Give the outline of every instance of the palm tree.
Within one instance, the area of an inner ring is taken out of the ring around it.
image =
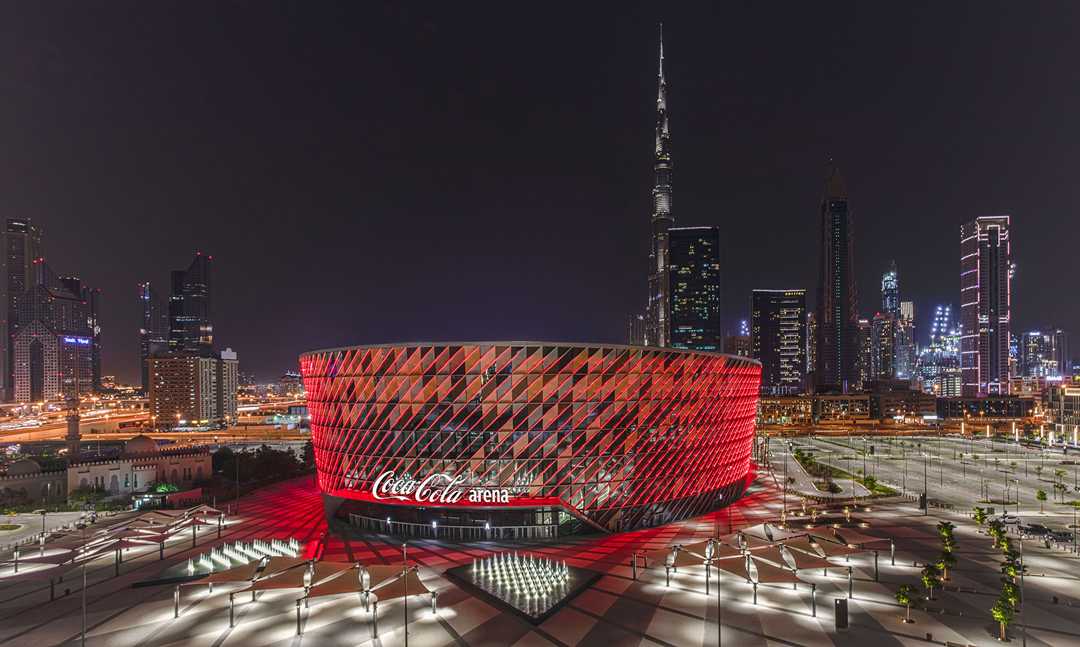
[[[936,564],[935,565],[942,574],[941,579],[944,581],[948,580],[948,568],[955,566],[957,560],[951,551],[943,551]]]
[[[915,622],[910,617],[910,609],[916,592],[915,588],[907,584],[901,584],[895,594],[896,601],[905,606],[905,616],[902,621],[905,623],[911,623]]]
[[[933,593],[934,588],[938,582],[938,567],[934,564],[927,564],[921,572],[921,581],[928,592],[927,600],[934,600]]]
[[[980,507],[976,506],[973,510],[973,518],[979,526],[984,525],[987,519],[987,512],[985,508]]]
[[[1040,514],[1044,514],[1044,503],[1047,499],[1047,493],[1041,489],[1036,490],[1036,498],[1040,503]]]

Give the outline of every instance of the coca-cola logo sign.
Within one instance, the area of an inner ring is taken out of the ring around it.
[[[510,503],[511,492],[509,488],[472,487],[465,484],[468,480],[466,476],[442,472],[432,473],[420,478],[414,478],[407,475],[399,476],[392,470],[380,474],[373,482],[371,493],[376,500],[393,500],[419,504],[438,505],[442,504],[473,503]]]

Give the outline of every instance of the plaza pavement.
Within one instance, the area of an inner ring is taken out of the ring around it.
[[[426,597],[379,604],[379,639],[372,641],[370,617],[352,595],[313,600],[303,617],[304,635],[296,637],[295,592],[265,592],[255,601],[237,599],[236,627],[228,627],[228,591],[238,587],[218,586],[210,596],[201,586],[184,589],[180,619],[173,619],[172,586],[132,588],[133,583],[156,577],[163,569],[218,543],[214,532],[206,531],[193,551],[188,540],[171,544],[164,562],[158,560],[157,549],[133,549],[115,578],[111,558],[91,566],[87,591],[88,646],[184,645],[231,646],[371,645],[381,647],[404,645],[403,624],[409,618],[409,645],[600,645],[667,645],[701,647],[717,645],[717,593],[706,597],[701,575],[682,568],[665,587],[663,568],[640,569],[635,582],[628,562],[631,551],[657,549],[719,534],[779,517],[779,498],[770,478],[761,477],[734,507],[680,523],[624,534],[531,545],[486,542],[458,545],[431,540],[408,541],[408,559],[419,563],[424,584],[439,591],[439,612],[433,615]],[[837,633],[833,626],[833,599],[847,596],[847,580],[842,568],[830,569],[830,576],[799,574],[817,585],[817,618],[811,617],[808,589],[761,585],[756,607],[748,584],[726,577],[721,588],[722,644],[759,646],[790,645],[996,645],[996,627],[988,611],[999,588],[996,551],[962,514],[947,517],[956,524],[960,561],[948,590],[939,593],[929,612],[913,609],[914,625],[899,623],[903,610],[892,597],[898,583],[917,584],[919,562],[935,555],[938,547],[934,516],[923,517],[909,504],[897,503],[860,515],[872,524],[866,533],[897,540],[896,566],[890,566],[887,547],[880,556],[880,582],[874,582],[872,554],[852,555],[855,581],[848,631]],[[535,627],[468,594],[441,575],[444,569],[502,549],[530,550],[603,572],[603,577],[541,625]],[[242,499],[239,514],[228,523],[222,540],[295,536],[307,544],[307,554],[334,560],[389,563],[401,560],[401,541],[390,537],[322,538],[325,531],[320,499],[310,478],[270,486]],[[49,603],[47,583],[0,584],[0,647],[79,644],[81,579],[75,571],[60,586],[57,600]],[[1080,645],[1079,560],[1026,544],[1028,645]],[[1019,625],[1009,631],[1019,645]]]

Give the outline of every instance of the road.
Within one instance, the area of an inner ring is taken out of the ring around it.
[[[1080,451],[1075,455],[1063,455],[1061,450],[1039,450],[1019,446],[1015,443],[983,438],[937,437],[808,437],[773,439],[771,449],[774,465],[786,449],[787,442],[792,442],[795,448],[814,452],[816,460],[852,472],[864,471],[883,483],[911,495],[921,494],[925,489],[931,501],[951,505],[962,512],[980,504],[1019,513],[1026,523],[1036,522],[1062,529],[1074,522],[1075,507],[1054,502],[1059,499],[1053,484],[1058,481],[1066,486],[1065,501],[1080,499]],[[1047,501],[1040,506],[1035,493],[1041,489],[1047,493]]]

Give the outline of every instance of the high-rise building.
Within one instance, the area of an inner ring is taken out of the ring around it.
[[[1009,381],[1009,357],[1011,314],[1011,282],[1013,271],[1010,247],[1010,215],[978,217],[960,227],[961,272],[960,278],[961,316],[961,364],[963,396],[976,396],[1007,393]]]
[[[1067,335],[1063,329],[1049,328],[1042,331],[1029,331],[1019,335],[1019,373],[1025,377],[1049,377],[1056,378],[1070,376],[1071,366],[1070,367]]]
[[[237,353],[229,347],[220,352],[218,361],[216,366],[218,390],[216,396],[216,415],[220,417],[223,424],[227,426],[237,422],[238,410],[237,393],[239,388],[238,362]]]
[[[929,345],[918,352],[915,374],[922,385],[923,390],[941,397],[959,397],[961,393],[961,380],[959,346],[960,332],[952,320],[952,310],[950,305],[937,305],[930,327]]]
[[[890,269],[883,274],[881,284],[882,312],[893,316],[899,319],[900,311],[899,280],[898,273],[895,261],[891,261]]]
[[[628,325],[628,343],[631,345],[645,345],[646,335],[646,317],[644,314],[637,313],[630,315]]]
[[[898,321],[889,314],[878,312],[871,321],[870,356],[870,370],[871,380],[885,380],[894,378],[896,368],[896,344]]]
[[[652,230],[652,242],[650,254],[649,287],[646,334],[646,345],[665,347],[671,344],[671,330],[670,321],[669,230],[674,222],[672,211],[672,176],[673,166],[667,102],[662,33],[661,29],[657,101],[656,106],[653,203],[651,220]]]
[[[898,310],[896,322],[894,378],[901,380],[912,380],[915,372],[916,347],[915,340],[915,320],[914,303],[910,301],[902,301]]]
[[[87,287],[80,278],[74,276],[58,277],[59,284],[73,295],[78,296],[85,306],[86,327],[92,340],[91,345],[92,380],[94,392],[102,391],[101,356],[101,327],[100,323],[101,289]]]
[[[3,258],[0,267],[0,398],[6,401],[14,398],[14,371],[13,338],[18,326],[17,314],[20,300],[34,284],[34,261],[43,256],[42,233],[29,219],[7,219],[2,235]]]
[[[818,392],[846,392],[854,387],[857,380],[856,366],[858,354],[857,299],[853,253],[854,241],[853,217],[849,209],[846,187],[835,165],[830,165],[820,209],[819,279],[818,288],[815,380]]]
[[[160,297],[150,282],[139,283],[138,297],[141,311],[139,356],[140,360],[142,389],[145,393],[149,393],[149,370],[148,359],[154,354],[158,354],[168,350],[169,332],[169,318]]]
[[[874,363],[873,358],[873,328],[870,320],[866,318],[859,318],[857,322],[858,338],[858,356],[856,368],[857,379],[856,388],[860,390],[866,390],[872,380],[876,379],[873,370]]]
[[[722,346],[721,318],[720,237],[719,226],[681,227],[669,229],[669,274],[671,303],[668,308],[670,316],[670,346],[693,350],[720,351]]]
[[[237,354],[228,349],[217,356],[191,353],[169,352],[151,356],[148,360],[150,382],[149,401],[152,425],[157,428],[212,428],[234,423],[237,415]]]
[[[752,344],[750,335],[732,334],[724,336],[722,351],[727,354],[743,357],[752,357]]]
[[[752,291],[751,310],[751,339],[752,357],[762,363],[761,389],[763,393],[778,395],[799,393],[805,389],[806,345],[806,291],[801,289],[783,290],[756,290]]]
[[[95,348],[96,314],[92,309],[92,292],[74,277],[56,278],[40,257],[32,265],[35,284],[19,298],[15,319],[19,322],[11,339],[13,362],[13,396],[18,403],[66,400],[91,393],[100,388],[100,365],[95,363]]]
[[[807,337],[807,362],[806,373],[808,380],[808,386],[815,382],[809,381],[814,377],[816,364],[817,319],[815,311],[808,311],[806,323]]]
[[[186,270],[174,270],[171,275],[171,294],[169,300],[169,346],[172,351],[195,353],[208,353],[212,351],[213,343],[213,327],[210,316],[211,277],[210,273],[212,257],[198,252],[192,262]]]
[[[959,353],[959,331],[955,326],[952,320],[952,312],[951,305],[938,305],[935,309],[935,313],[931,325],[929,342],[930,346],[941,346],[954,353]]]

